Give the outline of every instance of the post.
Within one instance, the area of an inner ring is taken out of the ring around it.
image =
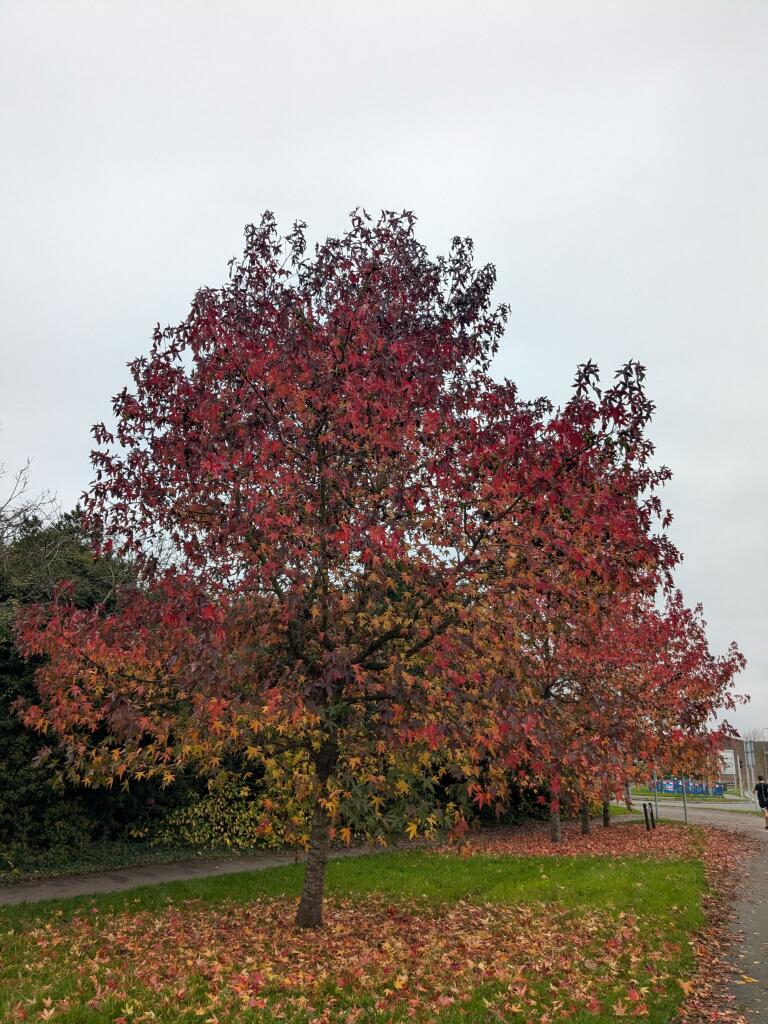
[[[651,832],[650,816],[649,814],[650,804],[644,801],[642,805],[645,821],[646,831]]]
[[[682,776],[682,796],[683,800],[684,820],[685,824],[688,824],[687,799],[686,801],[686,778],[684,774]]]
[[[652,829],[656,829],[656,816],[655,818],[653,807],[649,805],[651,824]]]
[[[655,817],[658,821],[659,814],[658,809],[658,783],[657,774],[654,769],[653,776],[654,800],[655,813]]]

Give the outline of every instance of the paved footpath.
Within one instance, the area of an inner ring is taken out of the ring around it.
[[[248,856],[190,860],[54,878],[41,881],[0,887],[0,906],[128,890],[144,886],[259,870],[291,864],[304,859],[292,853],[266,853]],[[334,850],[330,854],[331,859],[376,853],[367,847]]]
[[[762,818],[756,815],[737,811],[700,808],[692,802],[688,807],[688,821],[692,824],[708,824],[722,829],[748,834],[760,843],[760,850],[749,862],[745,881],[732,912],[732,930],[743,938],[734,953],[733,962],[735,970],[732,991],[748,1021],[768,1021],[768,834]],[[659,802],[660,819],[683,820],[683,807],[663,805]]]

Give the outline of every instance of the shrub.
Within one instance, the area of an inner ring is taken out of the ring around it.
[[[152,841],[157,844],[184,842],[196,847],[246,849],[260,847],[276,849],[292,846],[306,846],[309,834],[309,822],[307,814],[298,803],[280,803],[280,814],[276,816],[276,802],[268,797],[264,784],[254,783],[249,772],[239,776],[232,775],[220,780],[203,796],[169,813],[153,832]]]

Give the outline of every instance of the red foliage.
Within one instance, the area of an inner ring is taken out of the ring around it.
[[[732,684],[745,661],[734,644],[724,657],[711,654],[700,609],[686,609],[679,591],[668,594],[665,606],[659,609],[652,596],[639,590],[628,594],[613,594],[593,610],[556,600],[550,595],[518,595],[511,613],[518,623],[524,622],[525,642],[517,655],[524,684],[518,692],[517,717],[524,724],[526,739],[519,775],[524,782],[532,772],[550,778],[554,801],[564,789],[579,802],[612,796],[628,781],[648,778],[651,770],[698,771],[706,776],[720,772],[715,762],[720,738],[727,726],[713,732],[710,722],[715,709],[734,707]]]

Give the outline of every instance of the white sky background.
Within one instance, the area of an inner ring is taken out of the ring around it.
[[[689,602],[703,601],[714,647],[737,638],[751,664],[741,680],[753,703],[731,717],[739,727],[768,727],[768,653],[765,640],[768,489],[765,470],[768,270],[768,0],[476,1],[203,2],[150,0],[103,3],[0,0],[0,459],[9,469],[32,457],[34,489],[52,488],[69,507],[89,482],[90,424],[110,415],[110,397],[129,381],[125,362],[148,349],[153,324],[179,321],[198,286],[224,280],[227,260],[241,250],[242,226],[270,207],[286,229],[296,217],[308,221],[312,238],[342,231],[352,207],[414,209],[431,252],[444,251],[452,234],[471,234],[480,260],[498,265],[498,294],[513,310],[498,370],[517,381],[523,394],[566,398],[576,364],[591,356],[607,375],[630,356],[645,362],[658,411],[653,430],[660,458],[675,471],[666,496],[676,516],[672,535],[687,557],[678,577]]]

